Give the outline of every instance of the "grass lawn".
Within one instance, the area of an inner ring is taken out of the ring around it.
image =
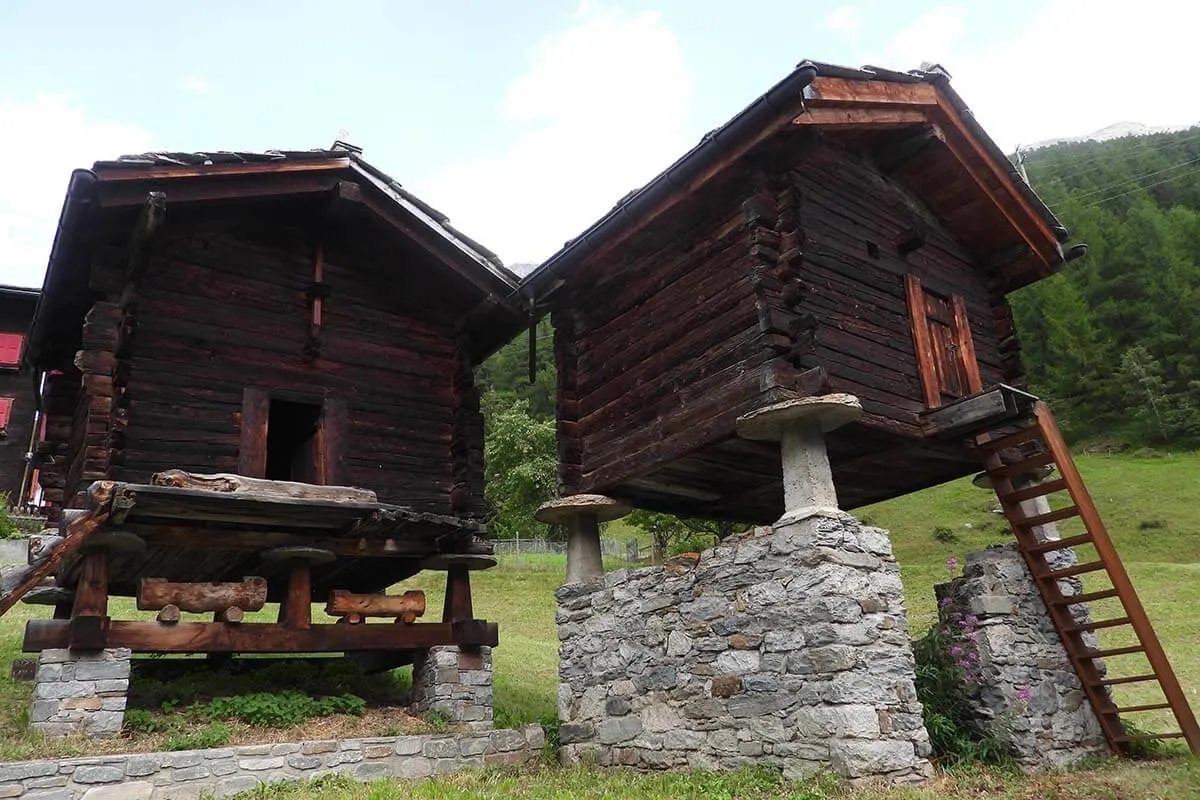
[[[1145,459],[1116,456],[1086,456],[1079,459],[1081,469],[1194,708],[1200,707],[1200,519],[1196,506],[1196,487],[1200,485],[1200,453]],[[556,715],[557,651],[553,593],[563,576],[563,557],[525,555],[504,559],[499,568],[474,575],[474,603],[477,614],[500,623],[502,645],[494,651],[497,725],[553,721]],[[828,781],[790,785],[768,774],[635,776],[621,772],[581,772],[554,769],[534,774],[492,771],[404,786],[386,783],[362,787],[334,782],[321,787],[263,790],[260,796],[307,798],[478,797],[752,797],[785,796],[815,799],[842,796]],[[921,633],[936,618],[932,585],[948,578],[944,559],[1011,539],[1002,517],[992,512],[994,497],[964,480],[855,511],[862,520],[890,529],[901,566],[913,635]],[[1114,764],[1097,770],[1023,780],[988,772],[942,776],[928,789],[861,795],[868,798],[994,797],[1033,798],[1129,797],[1200,798],[1200,767],[1194,759],[1168,764]],[[84,742],[44,743],[27,732],[24,717],[31,686],[10,681],[6,666],[19,652],[24,620],[50,610],[20,605],[0,620],[0,758],[78,754]],[[443,589],[440,576],[426,573],[403,585],[426,590],[431,610],[440,607]],[[1152,702],[1155,696],[1137,684],[1118,696],[1119,703]],[[1155,711],[1137,721],[1146,729],[1174,728],[1170,716]],[[948,528],[955,540],[939,541],[933,534],[937,528]],[[113,614],[134,615],[127,603],[114,602]],[[1128,670],[1114,663],[1119,675]]]

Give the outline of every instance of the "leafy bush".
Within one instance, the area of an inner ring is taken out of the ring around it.
[[[205,727],[192,733],[178,735],[167,738],[163,743],[163,749],[173,751],[214,748],[223,746],[229,742],[232,737],[232,732],[227,726],[215,720]]]
[[[16,539],[25,537],[25,532],[14,517],[9,504],[9,495],[6,493],[0,493],[0,539]]]
[[[296,725],[310,718],[342,713],[361,715],[367,706],[361,697],[348,694],[315,698],[297,691],[287,691],[280,693],[257,693],[216,698],[209,702],[206,707],[207,715],[213,719],[236,719],[257,727],[283,727]]]
[[[958,541],[958,536],[954,531],[947,527],[943,526],[934,527],[933,534],[934,539],[943,543],[953,543]]]
[[[164,731],[167,727],[166,723],[153,717],[150,711],[143,709],[127,709],[125,713],[123,727],[127,730],[138,733],[155,733]]]
[[[1005,739],[1003,721],[997,720],[987,732],[976,725],[969,701],[972,687],[978,683],[978,652],[974,647],[976,618],[955,612],[950,615],[951,622],[936,625],[913,644],[916,667],[916,687],[935,757],[945,766],[968,763],[983,763],[1008,766],[1014,763]]]

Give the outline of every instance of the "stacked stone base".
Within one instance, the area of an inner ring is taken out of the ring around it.
[[[446,722],[477,731],[489,730],[493,725],[493,694],[491,648],[482,647],[469,650],[456,647],[434,647],[414,662],[411,702],[413,713],[440,715]]]
[[[130,650],[121,648],[88,653],[79,653],[64,649],[43,650],[39,656],[32,704],[30,710],[30,726],[48,736],[58,737],[81,733],[91,738],[104,738],[118,735],[122,728],[130,675]]]
[[[962,577],[938,588],[943,623],[954,624],[956,614],[977,616],[976,644],[979,662],[978,688],[972,699],[976,719],[982,728],[988,729],[1008,740],[1018,760],[1030,766],[1067,766],[1089,756],[1108,755],[1109,749],[1099,724],[1024,561],[1014,543],[966,555]],[[1051,566],[1056,569],[1070,566],[1076,560],[1070,551],[1054,551]],[[1081,593],[1078,578],[1063,579],[1060,586],[1065,596]],[[1070,608],[1078,624],[1089,622],[1087,605],[1077,604]],[[1086,634],[1090,648],[1096,648],[1095,634]]]
[[[752,764],[778,765],[789,777],[831,767],[845,777],[918,781],[930,775],[929,745],[914,687],[914,668],[899,575],[886,532],[849,520],[818,517],[734,538],[692,560],[677,560],[665,566],[610,573],[601,581],[563,586],[559,591],[560,684],[558,698],[563,761],[654,768],[730,769]]]

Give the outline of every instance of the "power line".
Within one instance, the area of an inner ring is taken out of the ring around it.
[[[1200,162],[1200,155],[1198,157],[1152,172],[1137,176],[1079,194],[1073,195],[1073,199],[1077,200],[1098,194],[1102,194],[1113,189],[1118,188],[1124,185],[1135,183],[1139,183],[1147,178],[1180,169],[1194,163]]]
[[[1121,152],[1122,161],[1126,161],[1133,157],[1149,153],[1167,146],[1180,145],[1200,140],[1200,130],[1190,135],[1173,141],[1168,144],[1160,142],[1145,142],[1133,147],[1125,149]],[[1046,161],[1056,161],[1070,165],[1076,165],[1096,161],[1113,159],[1112,153],[1083,153],[1073,158],[1047,158]],[[1105,168],[1109,164],[1098,164],[1078,171],[1063,173],[1056,173],[1056,177],[1064,180],[1076,177]],[[1094,142],[1099,146],[1108,142]],[[1039,152],[1026,150],[1026,154]],[[1032,163],[1038,166],[1036,157]]]
[[[1200,174],[1200,166],[1187,172],[1172,176],[1149,184],[1141,185],[1115,195],[1104,197],[1095,202],[1083,206],[1084,209],[1092,208],[1101,205],[1110,201],[1136,192],[1140,190],[1144,190],[1168,183],[1172,181],[1193,175]]]

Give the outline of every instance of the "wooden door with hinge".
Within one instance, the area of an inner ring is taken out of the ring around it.
[[[926,404],[930,408],[937,408],[952,401],[983,391],[982,381],[972,338],[964,300],[961,295],[944,295],[925,288],[916,275],[905,275],[905,286],[917,364]]]

